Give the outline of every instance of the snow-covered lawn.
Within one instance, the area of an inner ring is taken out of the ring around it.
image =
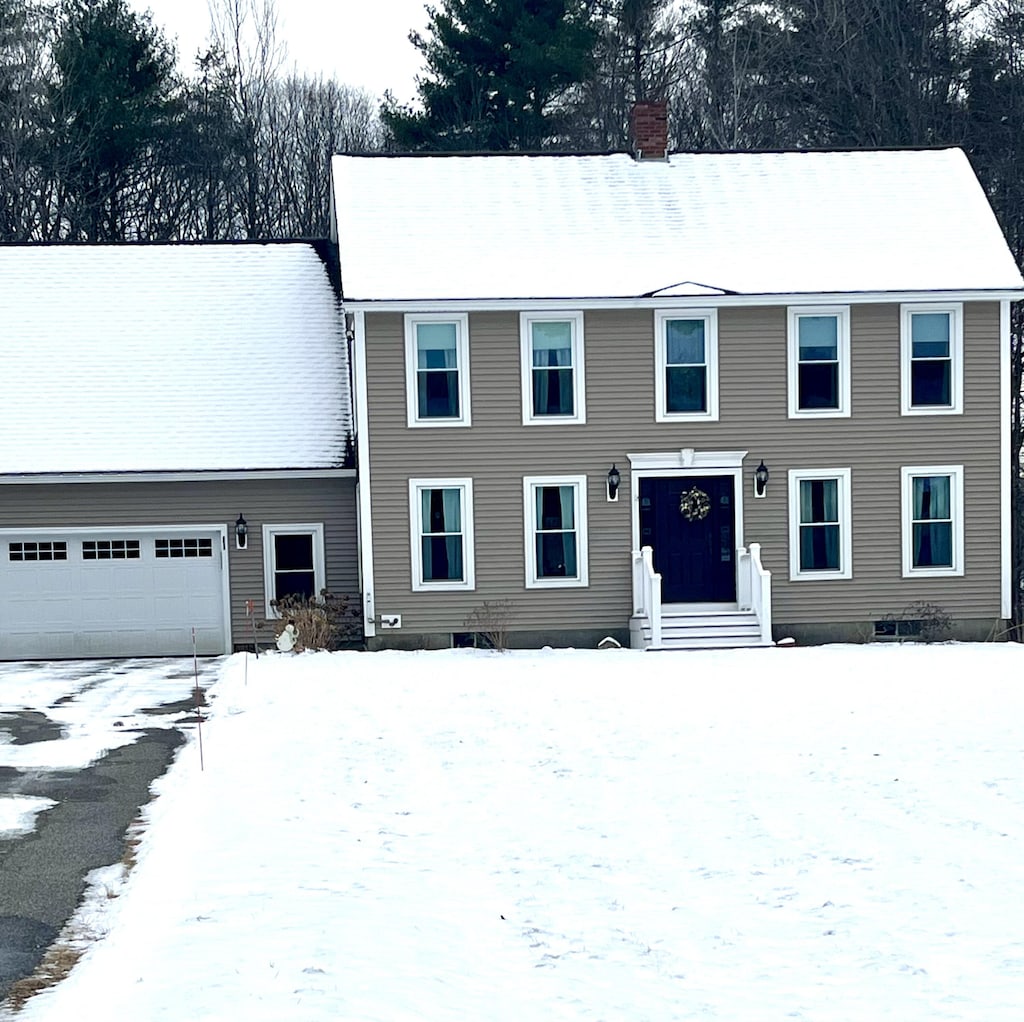
[[[63,983],[28,1004],[23,1022],[112,1019],[271,1022],[529,1022],[723,1019],[732,1022],[787,1020],[1020,1022],[1024,1006],[1024,649],[1016,646],[953,645],[934,647],[871,646],[676,654],[552,651],[501,655],[464,652],[237,656],[226,662],[203,733],[204,772],[194,740],[160,782],[137,865],[120,897],[93,899],[83,913],[107,912],[110,930]]]

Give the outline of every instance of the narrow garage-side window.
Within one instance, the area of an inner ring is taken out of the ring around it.
[[[312,597],[316,591],[316,580],[314,563],[313,536],[309,534],[276,534],[274,538],[274,597],[277,601],[287,597]]]
[[[316,597],[326,588],[324,565],[324,528],[322,523],[298,524],[264,524],[263,531],[264,574],[267,617],[278,616],[274,606],[275,602],[288,598],[306,599]]]

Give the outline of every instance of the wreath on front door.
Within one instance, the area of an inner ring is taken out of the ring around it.
[[[696,487],[681,492],[679,508],[680,512],[689,522],[702,521],[711,511],[711,502],[707,493]]]

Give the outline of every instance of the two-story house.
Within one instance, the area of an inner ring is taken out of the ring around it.
[[[860,639],[891,632],[893,617],[910,633],[924,603],[951,616],[956,637],[985,638],[1010,614],[1009,308],[1023,294],[1022,279],[967,158],[959,149],[666,155],[663,115],[657,108],[641,110],[637,155],[338,156],[333,160],[333,188],[344,306],[352,338],[359,465],[359,539],[366,636],[373,646],[441,646],[470,641],[484,607],[503,618],[513,645],[594,644],[605,636],[647,647]]]

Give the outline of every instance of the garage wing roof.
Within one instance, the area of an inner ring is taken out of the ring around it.
[[[526,155],[373,157],[336,156],[332,166],[344,296],[353,301],[546,298],[559,299],[729,293],[760,295],[1021,288],[1022,280],[968,159],[960,149],[941,150],[677,154],[666,161],[637,162],[625,154],[586,156]]]
[[[346,344],[335,290],[315,246],[309,243],[243,244],[0,246],[0,356],[3,368],[3,395],[0,406],[0,474],[313,469],[341,467],[350,420]]]

